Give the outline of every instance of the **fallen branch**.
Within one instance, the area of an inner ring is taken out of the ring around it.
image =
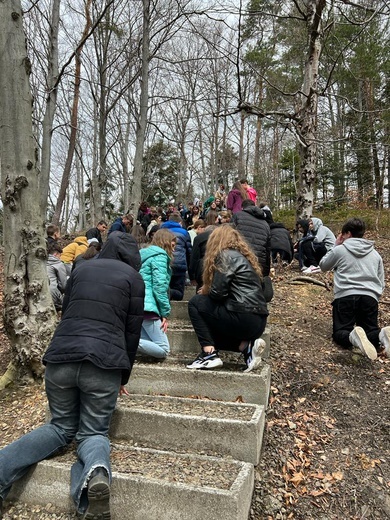
[[[296,278],[292,281],[298,281],[308,283],[310,283],[324,287],[328,290],[330,290],[329,289],[326,283],[311,277],[301,276],[300,276]]]

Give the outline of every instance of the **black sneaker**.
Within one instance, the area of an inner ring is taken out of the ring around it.
[[[110,500],[110,490],[108,474],[104,468],[97,468],[91,475],[88,485],[87,494],[88,492],[88,507],[82,519],[85,520],[111,520],[109,498]]]
[[[250,342],[248,346],[244,351],[244,357],[247,367],[244,371],[245,373],[250,372],[257,369],[261,365],[262,361],[261,355],[266,345],[264,340],[258,337],[254,342]]]
[[[219,356],[217,351],[213,351],[213,352],[209,354],[203,351],[199,355],[192,363],[185,366],[190,369],[208,369],[220,367],[224,364],[223,363]]]

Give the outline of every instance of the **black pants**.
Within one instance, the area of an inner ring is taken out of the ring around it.
[[[178,301],[182,301],[184,296],[185,285],[186,279],[186,271],[176,271],[172,268],[172,274],[170,282],[170,300]]]
[[[327,251],[325,245],[322,243],[315,243],[310,240],[306,240],[308,241],[303,241],[299,243],[299,247],[301,250],[300,255],[303,260],[303,264],[301,267],[304,265],[308,267],[312,265],[314,266],[318,266],[320,259],[325,255]]]
[[[379,335],[380,329],[378,326],[378,303],[376,299],[370,296],[364,295],[352,295],[336,299],[332,302],[333,308],[333,339],[339,345],[345,348],[351,348],[351,344],[349,340],[349,335],[355,325],[359,326],[363,328],[370,342],[377,348],[379,347]]]
[[[264,331],[266,324],[267,316],[263,315],[246,313],[239,313],[228,311],[223,304],[219,304],[213,300],[207,295],[199,295],[197,294],[189,300],[188,309],[190,318],[199,342],[202,348],[206,346],[213,346],[218,350],[239,351],[238,347],[243,340],[253,340],[259,337]]]

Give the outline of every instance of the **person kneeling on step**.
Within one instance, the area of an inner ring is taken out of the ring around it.
[[[261,353],[265,345],[264,341],[260,337],[265,328],[268,314],[267,303],[272,297],[271,293],[267,299],[261,268],[256,257],[240,233],[228,224],[217,227],[211,234],[208,240],[206,254],[204,258],[203,285],[195,296],[189,301],[188,310],[190,318],[202,350],[198,357],[186,367],[190,369],[211,369],[223,366],[217,350],[224,350],[242,352],[246,363],[246,373],[255,369],[261,364]]]
[[[110,520],[110,489],[111,475],[109,431],[110,420],[115,408],[118,394],[129,394],[125,386],[129,379],[138,346],[143,316],[145,287],[141,275],[137,272],[140,267],[140,255],[134,238],[127,233],[116,231],[111,233],[98,258],[81,264],[72,273],[67,283],[62,310],[62,317],[43,359],[45,366],[45,385],[51,416],[50,422],[37,428],[0,450],[0,519],[2,505],[14,482],[26,474],[32,465],[51,456],[75,440],[77,444],[77,459],[71,467],[70,490],[77,511],[82,520]]]
[[[365,224],[360,218],[351,218],[343,225],[342,229],[335,242],[335,247],[326,254],[320,261],[320,267],[322,271],[334,270],[333,332],[333,340],[342,347],[349,349],[356,347],[371,360],[375,360],[378,353],[384,348],[386,356],[390,356],[390,327],[378,328],[378,302],[385,286],[383,262],[381,257],[374,247],[374,242],[364,239]]]

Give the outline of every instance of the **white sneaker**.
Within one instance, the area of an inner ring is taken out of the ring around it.
[[[358,347],[364,355],[365,354],[369,359],[373,360],[377,359],[377,352],[374,346],[369,340],[363,328],[361,327],[355,327],[351,332],[349,336],[349,340],[353,346]]]
[[[386,327],[382,328],[379,334],[379,340],[385,349],[384,352],[387,357],[390,357],[390,325]]]
[[[213,351],[213,352],[209,354],[203,351],[202,351],[194,361],[186,366],[186,368],[191,369],[208,369],[217,368],[223,366],[223,362],[219,356],[217,351]]]
[[[312,265],[306,269],[303,271],[301,271],[305,274],[308,274],[321,272],[321,270],[319,266],[314,266]]]
[[[257,369],[261,365],[262,361],[261,354],[264,350],[266,346],[265,340],[259,338],[255,340],[253,345],[251,344],[248,346],[246,352],[244,352],[244,356],[246,361],[247,367],[243,372],[247,373]]]

